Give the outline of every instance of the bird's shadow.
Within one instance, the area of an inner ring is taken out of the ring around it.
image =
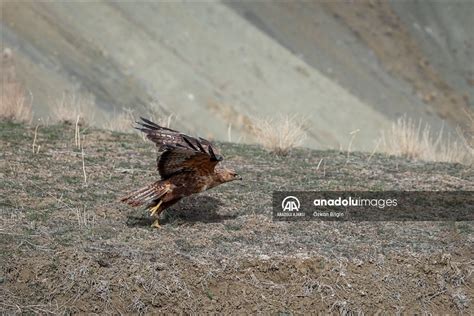
[[[159,221],[161,225],[170,224],[175,224],[179,225],[184,224],[190,224],[198,222],[207,223],[215,223],[230,219],[236,218],[236,215],[223,215],[218,213],[219,207],[223,205],[221,201],[215,198],[208,196],[199,196],[193,197],[193,196],[182,200],[175,205],[165,210],[161,215]],[[137,216],[131,215],[127,217],[127,226],[133,227],[136,226],[150,226],[153,222],[153,218],[147,215]]]

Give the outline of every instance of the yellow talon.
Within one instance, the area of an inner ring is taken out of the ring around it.
[[[156,228],[161,228],[161,227],[157,218],[152,224],[151,227]]]
[[[161,205],[162,201],[161,199],[158,204],[152,208],[150,209],[151,215],[149,216],[153,216],[158,210]]]

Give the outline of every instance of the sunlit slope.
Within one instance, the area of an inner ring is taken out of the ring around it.
[[[173,113],[178,116],[174,126],[219,139],[227,139],[230,124],[232,140],[242,139],[251,142],[251,136],[246,133],[251,116],[268,116],[276,113],[297,114],[306,119],[309,136],[304,145],[322,148],[329,147],[346,148],[351,138],[350,132],[358,130],[352,148],[372,150],[380,130],[388,125],[385,118],[310,66],[224,5],[217,3],[189,3],[185,4],[151,3],[132,4],[128,3],[10,3],[2,4],[2,34],[5,45],[12,48],[17,58],[19,75],[34,95],[34,105],[37,116],[47,115],[52,104],[51,99],[60,96],[64,90],[93,94],[97,106],[112,113],[124,108],[132,108],[143,114],[153,99],[160,99],[159,111],[166,115]]]

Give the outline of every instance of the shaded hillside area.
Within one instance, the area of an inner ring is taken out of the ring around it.
[[[273,2],[224,1],[224,2],[251,23],[286,47],[296,55],[372,107],[392,119],[406,113],[415,118],[420,118],[439,128],[439,116],[452,124],[465,124],[465,110],[472,106],[474,69],[472,61],[474,57],[473,37],[470,31],[474,26],[472,18],[474,3],[463,1],[444,2],[438,1],[364,1],[348,2],[343,1]]]
[[[470,1],[454,1],[448,2],[434,1],[431,6],[424,7],[421,1],[391,1],[391,6],[415,38],[430,64],[442,74],[443,78],[450,86],[454,87],[464,95],[472,107],[474,98],[474,55],[474,35],[471,31],[474,27],[474,21],[471,17],[474,13],[474,3]]]
[[[235,168],[245,180],[227,184],[181,202],[164,214],[161,230],[151,229],[146,211],[127,207],[118,202],[119,196],[156,179],[154,146],[135,134],[123,134],[88,128],[81,131],[83,152],[75,148],[74,127],[68,125],[40,126],[36,129],[24,125],[0,122],[1,236],[0,306],[2,313],[224,313],[303,313],[309,311],[355,312],[424,313],[449,314],[467,312],[472,309],[473,285],[473,248],[474,226],[472,222],[273,222],[271,215],[271,193],[275,190],[474,190],[474,175],[471,168],[458,164],[418,162],[377,154],[295,149],[286,157],[275,156],[257,146],[219,143],[227,165]]]

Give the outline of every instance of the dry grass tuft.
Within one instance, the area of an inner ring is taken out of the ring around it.
[[[381,150],[386,153],[411,159],[429,161],[447,162],[468,163],[473,163],[472,151],[470,155],[467,145],[462,142],[449,139],[443,139],[443,129],[436,135],[432,133],[430,126],[426,124],[422,124],[421,120],[417,123],[403,115],[393,124],[387,133],[383,133],[380,142],[382,146]]]
[[[468,153],[469,157],[470,155],[472,161],[474,161],[474,110],[466,110],[466,112],[465,113],[469,120],[469,125],[464,132],[460,129],[457,130],[458,134],[458,135],[462,141],[464,146],[467,149]]]
[[[60,123],[68,124],[72,125],[75,124],[79,116],[79,125],[82,126],[90,124],[93,122],[96,111],[94,98],[91,96],[83,96],[78,94],[72,93],[64,93],[62,98],[54,101],[54,106],[52,110],[52,115],[54,120]]]
[[[107,129],[108,130],[127,133],[131,132],[133,129],[133,123],[135,119],[133,112],[131,109],[127,109],[121,113],[117,115],[112,116],[112,118],[108,120],[104,123],[103,128]]]
[[[287,155],[292,148],[302,145],[306,137],[306,133],[304,130],[304,120],[296,116],[281,115],[276,118],[254,118],[252,121],[251,132],[254,136],[259,144],[261,144],[266,149],[279,155]]]
[[[25,122],[30,123],[32,120],[32,108],[31,99],[27,100],[23,86],[17,81],[13,55],[10,49],[6,48],[3,52],[0,68],[0,73],[2,74],[0,96],[1,94],[0,105],[0,119],[2,119],[19,122]]]
[[[134,132],[133,125],[134,127],[134,123],[140,115],[136,114],[132,109],[126,109],[117,115],[113,115],[110,119],[105,122],[102,127],[108,130],[126,133]],[[161,126],[167,127],[169,128],[173,119],[174,115],[172,114],[165,116],[160,115],[155,111],[150,111],[145,117],[156,123]]]
[[[75,211],[77,222],[79,228],[89,228],[94,226],[95,224],[96,218],[94,213],[87,211],[84,206],[83,208],[76,208]]]
[[[40,150],[41,146],[36,144],[37,140],[38,131],[39,125],[37,125],[34,132],[34,136],[32,146],[32,153],[34,154],[38,154]]]

